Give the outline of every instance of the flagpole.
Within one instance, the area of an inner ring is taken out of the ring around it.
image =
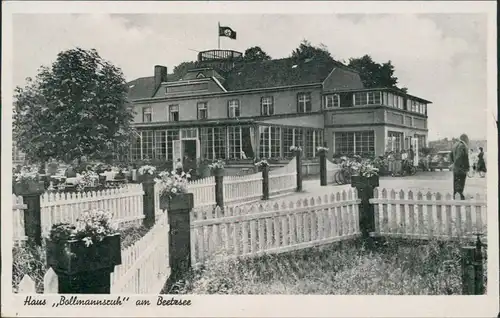
[[[220,22],[218,22],[218,28],[217,32],[218,36],[218,49],[220,49]]]

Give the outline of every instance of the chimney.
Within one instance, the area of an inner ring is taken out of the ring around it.
[[[166,82],[167,80],[167,67],[159,65],[155,65],[154,70],[154,75],[155,87],[158,88],[161,84],[162,82]]]

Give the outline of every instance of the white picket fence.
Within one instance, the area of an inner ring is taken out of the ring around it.
[[[213,207],[216,205],[215,192],[215,177],[212,176],[201,179],[195,181],[189,182],[188,187],[189,192],[193,193],[194,205],[197,208],[209,207]]]
[[[239,203],[257,201],[261,199],[263,193],[262,180],[263,180],[261,171],[258,173],[241,176],[224,176],[223,183],[223,189],[224,203],[233,205]]]
[[[115,267],[115,271],[111,275],[111,293],[128,294],[158,294],[162,289],[166,281],[170,274],[169,259],[169,226],[167,213],[163,213],[158,217],[154,226],[150,229],[148,233],[133,245],[122,251],[122,264]]]
[[[270,197],[274,197],[286,194],[295,191],[297,185],[296,178],[297,171],[296,170],[296,158],[294,158],[285,166],[269,172],[269,193]]]
[[[171,271],[169,265],[169,228],[167,215],[166,213],[159,216],[155,225],[147,234],[134,244],[126,249],[122,250],[122,264],[115,267],[114,271],[110,276],[112,294],[159,294],[169,276]],[[58,293],[58,284],[57,275],[50,267],[44,276],[43,285],[43,294],[49,294]],[[17,292],[20,294],[36,293],[36,286],[35,282],[29,275],[25,275],[19,283]]]
[[[327,184],[336,183],[335,176],[336,173],[341,169],[339,165],[335,164],[328,159],[326,159],[327,180]]]
[[[75,223],[80,214],[84,211],[95,208],[112,212],[114,221],[121,223],[138,222],[144,218],[143,211],[143,191],[142,184],[128,184],[123,187],[99,191],[66,193],[44,193],[41,197],[41,213],[42,235],[47,234],[53,224],[64,222]]]
[[[486,198],[477,194],[473,200],[454,200],[451,194],[429,193],[423,194],[419,192],[415,193],[408,191],[389,189],[375,189],[374,198],[369,201],[374,204],[376,229],[375,234],[384,236],[408,238],[423,239],[433,238],[446,240],[462,238],[474,238],[473,233],[486,233],[487,217]]]
[[[191,242],[192,264],[197,265],[211,259],[223,259],[250,256],[257,256],[269,253],[281,253],[330,243],[355,237],[360,234],[358,205],[360,201],[357,197],[357,191],[352,189],[319,197],[313,197],[296,201],[283,201],[274,203],[246,205],[239,207],[225,207],[223,211],[218,207],[213,210],[207,210],[202,214],[192,215]]]
[[[17,196],[13,193],[13,234],[14,242],[18,242],[26,240],[24,224],[24,210],[28,207],[23,202],[23,196]]]
[[[141,184],[128,184],[121,188],[110,189],[99,191],[67,193],[46,193],[42,194],[40,200],[42,237],[48,234],[52,225],[62,222],[75,223],[80,214],[87,210],[95,208],[110,211],[113,215],[113,219],[120,224],[127,223],[138,223],[144,218],[143,211],[143,198],[144,192]],[[26,209],[26,205],[22,203],[22,197],[13,195],[13,237],[14,241],[21,241],[26,239],[24,231],[24,209]]]

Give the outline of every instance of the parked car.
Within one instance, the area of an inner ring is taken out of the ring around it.
[[[445,169],[450,170],[451,160],[450,162],[450,157],[451,151],[439,151],[438,153],[432,156],[431,157],[430,165],[430,170],[433,171],[438,170],[442,171]]]

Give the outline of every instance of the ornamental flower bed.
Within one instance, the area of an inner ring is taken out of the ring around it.
[[[160,208],[163,210],[168,210],[191,209],[193,205],[193,197],[192,193],[188,193],[188,180],[192,176],[188,173],[182,172],[181,176],[174,172],[162,171],[155,180],[160,186]]]
[[[120,236],[117,232],[117,228],[116,224],[112,223],[112,213],[100,210],[91,210],[83,212],[80,218],[78,218],[76,224],[60,223],[53,225],[47,240],[47,264],[53,268],[56,272],[62,272],[68,275],[72,275],[80,272],[91,271],[106,268],[112,268],[116,265],[121,265],[121,257]]]

